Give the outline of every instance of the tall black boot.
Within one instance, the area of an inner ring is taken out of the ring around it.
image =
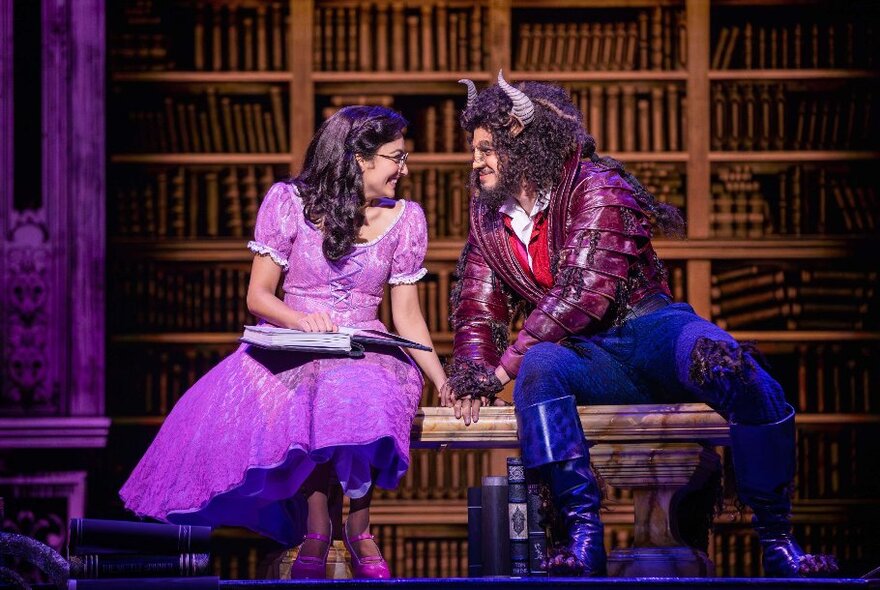
[[[565,554],[550,560],[547,567],[551,573],[590,576],[606,576],[606,557],[602,522],[599,517],[600,495],[599,487],[590,467],[588,452],[574,397],[566,396],[532,405],[516,411],[524,464],[528,468],[538,468],[549,483],[554,502],[565,524],[569,539]]]
[[[806,554],[794,539],[791,530],[790,515],[791,509],[790,488],[795,472],[795,424],[793,408],[788,417],[776,423],[761,425],[730,424],[730,430],[732,455],[739,496],[743,503],[751,507],[755,514],[753,522],[761,544],[763,566],[766,575],[770,577],[787,577],[820,576],[834,573],[838,570],[837,561],[833,556]]]

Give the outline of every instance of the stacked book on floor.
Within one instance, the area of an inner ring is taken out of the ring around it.
[[[157,588],[216,589],[219,584],[219,578],[207,576],[210,564],[210,527],[175,525],[92,519],[71,519],[68,546],[68,560],[70,564],[70,578],[67,590],[89,590]]]
[[[525,468],[520,457],[509,457],[507,461],[507,477],[483,477],[482,486],[468,488],[468,577],[506,576],[523,577],[539,577],[547,575],[546,566],[548,551],[546,520],[549,507],[541,491],[541,485]]]

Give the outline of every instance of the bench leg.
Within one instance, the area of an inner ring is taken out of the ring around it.
[[[634,506],[634,543],[632,548],[612,550],[608,562],[608,575],[614,577],[668,576],[673,577],[705,577],[714,575],[714,567],[704,551],[688,545],[678,531],[679,516],[678,509],[682,499],[690,493],[701,489],[720,469],[720,459],[713,449],[696,443],[675,443],[641,444],[626,445],[596,445],[591,450],[592,464],[601,477],[611,486],[632,489]]]

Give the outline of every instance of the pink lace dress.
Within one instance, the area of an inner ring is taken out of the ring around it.
[[[397,348],[368,348],[364,358],[268,351],[243,345],[196,382],[175,405],[155,439],[119,493],[127,508],[139,515],[179,524],[243,526],[290,545],[301,541],[306,506],[298,490],[317,463],[331,462],[346,494],[356,499],[366,493],[373,481],[379,486],[394,489],[409,465],[409,430],[422,392],[422,375],[409,356]],[[376,317],[385,284],[415,283],[427,272],[422,266],[427,244],[426,221],[421,207],[405,200],[397,217],[385,233],[369,243],[357,244],[351,253],[333,264],[322,255],[322,233],[304,217],[301,201],[294,186],[278,182],[268,191],[258,215],[251,251],[268,256],[283,269],[284,302],[301,312],[327,311],[338,325],[387,330]]]

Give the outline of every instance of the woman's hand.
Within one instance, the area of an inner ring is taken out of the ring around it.
[[[316,312],[312,313],[303,313],[296,319],[291,327],[298,330],[306,332],[338,332],[338,327],[332,321],[326,312]]]
[[[441,407],[452,407],[455,402],[455,394],[448,379],[439,390],[439,401]]]

